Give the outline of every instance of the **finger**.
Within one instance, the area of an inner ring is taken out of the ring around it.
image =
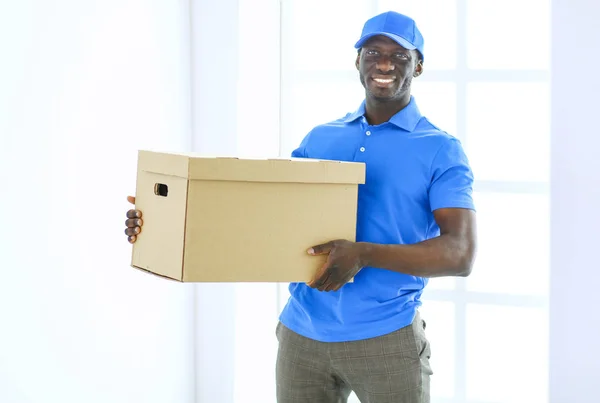
[[[351,274],[353,275],[347,275],[342,278],[336,285],[336,286],[333,290],[333,291],[337,291],[342,287],[348,283],[349,283],[352,278],[355,277],[356,274]]]
[[[334,284],[329,281],[322,287],[322,291],[328,292],[333,290],[334,286]]]
[[[310,287],[315,288],[321,287],[325,279],[325,276],[329,274],[325,271],[323,271],[323,267],[321,267],[315,274],[313,278],[308,284]]]
[[[127,218],[141,218],[142,216],[142,212],[139,210],[132,209],[126,212],[128,213],[126,214]]]
[[[138,226],[140,227],[144,224],[143,223],[142,219],[136,218],[130,218],[132,219],[127,219],[125,222],[126,227],[131,228]]]
[[[314,278],[309,285],[314,288],[316,288],[322,291],[329,280],[331,273],[331,256],[328,256],[326,261],[316,273]]]
[[[129,243],[133,244],[133,242],[134,244],[137,238],[137,236],[133,235],[132,236],[128,236],[128,239]]]
[[[331,291],[336,291],[344,284],[337,283],[332,281],[331,276],[327,284],[325,285],[324,286],[324,291],[328,292]]]
[[[329,278],[329,273],[325,273],[324,275],[312,281],[312,282],[308,285],[319,290],[320,291],[324,291],[328,282]]]
[[[327,291],[331,284],[332,278],[331,273],[331,269],[330,266],[322,276],[322,280],[318,286],[319,291]]]
[[[327,259],[327,260],[316,272],[312,280],[309,284],[310,285],[316,287],[318,287],[322,285],[324,280],[328,277],[329,273],[328,274],[327,269],[329,265],[329,259]]]
[[[332,287],[332,291],[337,291],[348,282],[346,281],[345,281],[335,284],[333,288]]]
[[[328,292],[334,290],[338,283],[334,281],[334,272],[335,268],[333,266],[328,269],[329,274],[323,286],[323,290]]]
[[[139,227],[136,227],[132,228],[126,228],[125,230],[125,234],[128,236],[132,236],[137,235],[141,232],[141,228]]]
[[[313,255],[317,255],[328,254],[331,250],[333,247],[333,242],[329,242],[324,244],[314,246],[307,250],[308,254]]]
[[[128,196],[127,198],[128,202],[135,205],[135,197],[133,196]]]
[[[331,291],[333,291],[337,285],[338,284],[334,282],[332,277],[331,275],[328,279],[327,283],[324,286],[324,290],[328,292]]]

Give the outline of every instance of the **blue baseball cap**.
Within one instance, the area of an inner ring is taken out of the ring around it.
[[[424,59],[424,40],[422,35],[413,19],[405,15],[393,11],[389,11],[375,16],[365,22],[360,39],[355,45],[356,50],[361,48],[367,40],[374,36],[381,35],[391,38],[404,48],[411,50],[418,50]]]

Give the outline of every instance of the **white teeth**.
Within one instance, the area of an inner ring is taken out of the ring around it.
[[[390,83],[394,81],[393,79],[388,79],[374,78],[374,82],[375,81],[379,83],[383,83],[386,84]]]

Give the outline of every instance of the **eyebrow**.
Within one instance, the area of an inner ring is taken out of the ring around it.
[[[411,58],[413,58],[413,54],[410,50],[400,46],[390,53],[394,53],[401,52],[406,53]],[[383,47],[376,45],[378,44],[366,44],[363,48],[370,49],[381,50],[382,48]]]

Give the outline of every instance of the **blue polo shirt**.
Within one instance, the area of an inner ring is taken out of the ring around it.
[[[358,189],[357,241],[387,244],[414,244],[437,236],[441,233],[434,219],[433,211],[442,208],[459,208],[474,209],[472,194],[473,175],[467,158],[459,140],[436,127],[420,113],[412,96],[410,103],[387,122],[375,126],[369,125],[365,118],[365,101],[357,110],[338,120],[315,127],[292,153],[293,157],[362,162],[366,163],[366,182]],[[325,342],[353,341],[375,337],[395,331],[412,323],[427,279],[373,267],[365,267],[357,274],[353,283],[348,283],[335,292],[321,292],[302,283],[293,283],[289,285],[290,299],[280,315],[281,323],[299,335]]]

